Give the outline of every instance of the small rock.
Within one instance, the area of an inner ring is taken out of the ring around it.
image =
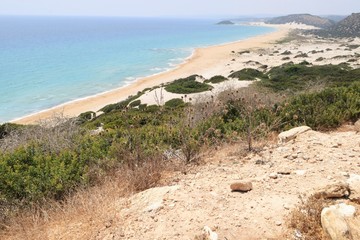
[[[252,188],[252,182],[247,181],[243,181],[241,182],[237,182],[230,185],[231,190],[234,191],[247,192],[251,190],[252,190],[253,186]]]
[[[163,208],[163,202],[161,201],[154,203],[148,206],[145,210],[145,211],[150,212],[155,212]]]
[[[306,174],[306,170],[297,170],[293,172],[296,173],[294,174],[301,176],[305,175]]]
[[[271,173],[269,176],[269,178],[273,179],[277,179],[278,177],[277,173]]]
[[[355,123],[354,125],[355,129],[356,132],[360,132],[360,119],[358,119]]]
[[[281,226],[282,224],[282,222],[280,221],[276,221],[276,223],[274,223],[278,226]]]
[[[350,197],[349,195],[350,200],[360,203],[360,175],[354,174],[350,174],[350,176],[347,182],[349,184],[350,192]]]
[[[204,229],[204,231],[207,235],[209,240],[218,240],[218,235],[217,233],[212,231],[210,228],[211,227],[205,226]]]
[[[281,170],[277,172],[278,174],[283,175],[290,175],[291,171],[287,170]]]

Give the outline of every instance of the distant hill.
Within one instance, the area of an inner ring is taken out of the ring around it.
[[[336,24],[324,30],[319,31],[315,31],[315,34],[322,36],[333,37],[360,37],[360,13],[353,13],[353,14],[347,17]]]
[[[320,17],[328,19],[336,23],[346,18],[348,16],[344,15],[321,15]]]
[[[227,20],[219,22],[216,24],[221,25],[234,25],[235,23],[231,21]]]
[[[291,15],[279,17],[278,17],[270,19],[267,23],[272,24],[282,24],[291,23],[293,22],[303,24],[310,25],[321,28],[326,28],[331,26],[335,23],[334,22],[330,20],[325,18],[321,18],[321,17],[308,14],[295,14]]]

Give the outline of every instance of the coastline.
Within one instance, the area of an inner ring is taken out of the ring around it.
[[[41,120],[51,118],[57,115],[61,115],[67,117],[74,117],[84,112],[91,111],[96,112],[104,106],[124,100],[130,95],[133,95],[146,88],[155,86],[194,74],[198,74],[207,77],[212,77],[232,59],[231,52],[235,51],[266,47],[270,45],[275,41],[285,37],[292,28],[284,25],[274,25],[275,31],[273,32],[261,35],[230,43],[195,49],[191,56],[185,59],[185,61],[172,69],[146,77],[138,79],[131,83],[122,87],[102,93],[62,104],[39,112],[10,121],[11,123],[26,124],[34,124]]]

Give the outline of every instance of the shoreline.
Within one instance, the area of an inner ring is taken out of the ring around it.
[[[184,61],[173,68],[165,71],[148,76],[139,78],[133,82],[121,87],[101,93],[87,97],[78,99],[44,110],[22,117],[9,121],[10,123],[25,124],[35,124],[41,120],[48,119],[58,115],[66,117],[75,117],[84,112],[91,111],[96,112],[103,107],[109,104],[116,103],[125,99],[129,96],[141,91],[146,88],[155,86],[194,74],[198,74],[207,77],[211,77],[214,70],[224,66],[227,62],[231,61],[231,51],[235,51],[266,47],[270,45],[275,41],[285,37],[292,28],[284,25],[274,25],[275,31],[257,36],[233,42],[199,48],[196,48],[190,56],[184,59]]]

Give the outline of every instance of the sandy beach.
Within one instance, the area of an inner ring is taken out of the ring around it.
[[[258,25],[274,27],[277,31],[255,37],[231,43],[220,45],[196,49],[191,57],[174,69],[152,76],[142,78],[127,86],[103,93],[63,104],[59,106],[12,121],[12,122],[22,124],[34,124],[44,119],[54,118],[54,116],[75,117],[84,112],[89,111],[97,112],[104,106],[121,101],[143,89],[149,88],[181,78],[196,74],[208,79],[216,75],[228,76],[231,72],[240,70],[244,68],[253,68],[261,70],[265,65],[269,68],[281,65],[288,62],[300,63],[306,61],[313,65],[336,64],[347,62],[352,68],[360,68],[360,48],[354,49],[349,49],[349,44],[360,44],[360,39],[344,39],[340,40],[315,38],[310,36],[303,36],[295,41],[286,41],[279,44],[278,40],[285,38],[292,29],[308,29],[313,27],[305,25],[295,24],[273,25],[258,23],[249,23],[249,25]],[[210,92],[205,92],[191,96],[193,100],[206,97],[230,88],[234,89],[248,86],[252,82],[248,81],[238,81],[235,79],[228,79],[230,80],[220,84],[213,85],[214,90]],[[141,102],[149,105],[154,104],[159,104],[155,98],[156,95],[162,94],[162,103],[174,98],[179,98],[183,95],[177,94],[169,93],[160,89],[157,89],[147,92],[139,98]]]
[[[222,70],[233,58],[230,52],[242,50],[267,47],[276,41],[286,36],[291,28],[282,26],[278,26],[276,31],[271,33],[227,44],[196,49],[191,57],[174,69],[153,76],[142,78],[127,86],[83,99],[81,99],[67,103],[12,121],[19,124],[33,124],[38,122],[39,120],[46,119],[59,115],[67,117],[73,117],[77,116],[81,113],[88,111],[92,111],[96,112],[103,107],[109,104],[118,102],[125,99],[130,95],[132,95],[148,87],[154,86],[194,74],[199,74],[205,77],[209,77],[213,76]]]

